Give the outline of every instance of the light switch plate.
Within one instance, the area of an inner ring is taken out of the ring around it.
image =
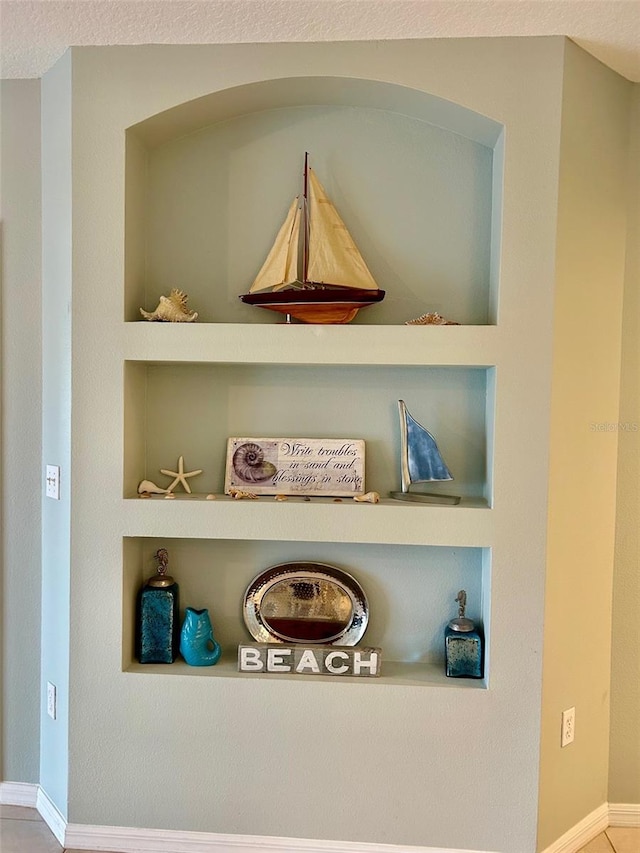
[[[47,682],[47,713],[54,721],[57,716],[57,690],[55,685],[51,682]]]
[[[55,500],[60,500],[60,466],[46,465],[46,475],[45,492],[46,496]]]

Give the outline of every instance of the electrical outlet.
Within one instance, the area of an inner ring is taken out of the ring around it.
[[[46,481],[45,492],[46,496],[55,500],[60,500],[60,466],[46,465]]]
[[[566,747],[574,741],[575,729],[575,707],[563,711],[562,716],[561,743],[561,747]]]
[[[57,708],[56,697],[56,686],[50,682],[47,682],[47,712],[50,717],[54,720],[56,719]]]

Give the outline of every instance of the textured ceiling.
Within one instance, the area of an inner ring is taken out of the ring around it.
[[[636,82],[640,81],[640,0],[0,0],[0,77],[21,78],[41,76],[70,45],[88,45],[170,43],[174,44],[346,40],[378,40],[408,38],[501,36],[566,35],[622,75]]]

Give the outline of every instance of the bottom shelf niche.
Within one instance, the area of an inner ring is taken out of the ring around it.
[[[122,669],[129,673],[193,676],[287,679],[357,683],[480,688],[487,686],[489,632],[490,549],[472,548],[230,540],[128,537],[123,540],[123,644]],[[313,561],[334,566],[354,576],[366,592],[369,604],[369,625],[360,644],[382,648],[382,674],[380,678],[362,678],[292,675],[251,675],[237,672],[237,646],[254,641],[243,623],[242,604],[246,588],[256,575],[273,565],[293,561]],[[209,609],[216,639],[224,650],[220,662],[212,667],[189,667],[180,657],[173,665],[139,664],[134,655],[135,603],[138,590],[155,571],[154,553],[161,547],[169,551],[169,572],[180,585],[181,617],[186,606]],[[444,674],[443,632],[447,621],[456,614],[455,594],[465,588],[468,596],[467,615],[483,626],[485,634],[485,679],[448,679]]]

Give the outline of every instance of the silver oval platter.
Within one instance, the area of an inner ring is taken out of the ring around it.
[[[365,593],[355,578],[338,568],[314,562],[292,562],[277,565],[265,570],[252,581],[245,593],[243,611],[244,621],[253,638],[259,642],[351,645],[356,645],[364,635],[368,622],[369,607]]]

